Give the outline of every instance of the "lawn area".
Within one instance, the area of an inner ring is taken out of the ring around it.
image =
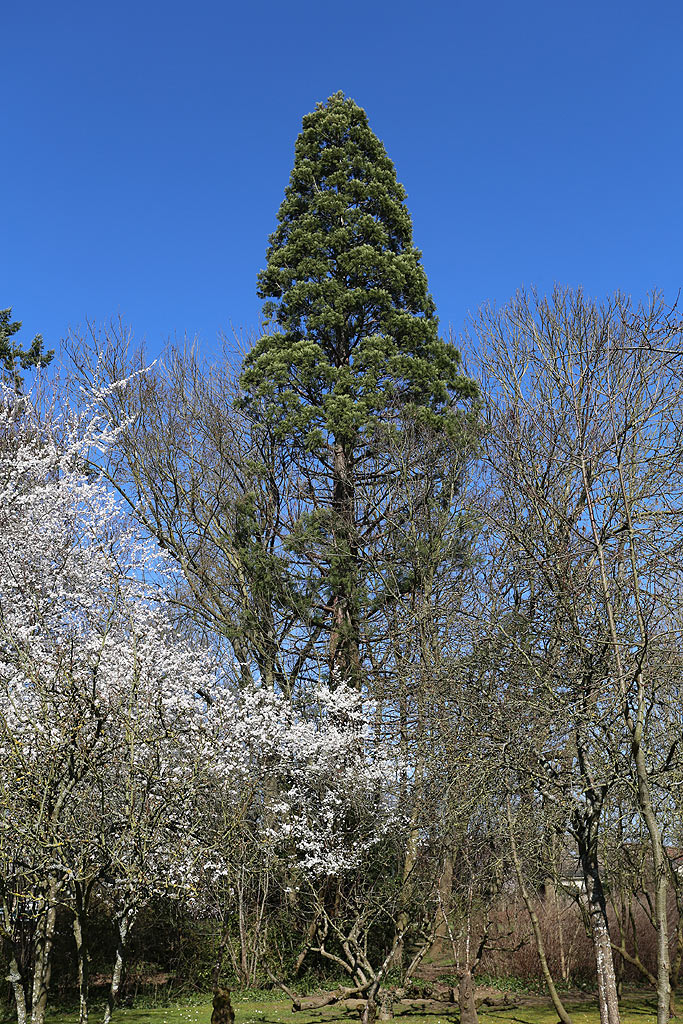
[[[334,1024],[357,1024],[358,1013],[337,1005],[318,1010],[293,1014],[289,1003],[280,999],[271,1001],[253,1001],[236,997],[233,1003],[236,1015],[236,1024]],[[210,1024],[212,1008],[208,997],[206,1003],[155,1008],[119,1009],[113,1019],[123,1024]],[[482,1007],[479,1011],[480,1024],[557,1024],[557,1016],[549,1003],[548,1006],[520,1006],[502,1009]],[[407,1004],[399,1009],[394,1019],[400,1024],[456,1024],[459,1017],[456,1007],[445,1004],[437,1008],[411,1006]],[[621,1009],[622,1024],[653,1024],[656,1020],[656,1008],[654,1000],[635,997],[624,999]],[[568,1002],[567,1006],[575,1024],[599,1024],[599,1015],[596,1003],[587,1000],[577,1004]],[[74,1014],[49,1015],[49,1024],[74,1024],[78,1016]],[[93,1012],[92,1019],[95,1024],[99,1016]]]

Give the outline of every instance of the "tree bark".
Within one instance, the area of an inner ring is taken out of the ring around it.
[[[9,964],[9,972],[7,978],[11,986],[14,997],[17,1015],[17,1024],[27,1024],[27,1014],[26,997],[21,973],[16,956],[12,953]]]
[[[460,1024],[478,1024],[478,1017],[474,994],[474,987],[471,970],[467,968],[460,977],[458,988],[458,1002],[460,1013]]]
[[[357,688],[361,686],[359,639],[356,605],[357,601],[356,589],[357,551],[355,540],[353,466],[350,452],[344,444],[336,439],[333,446],[333,475],[332,508],[334,515],[334,551],[331,558],[331,574],[333,578],[332,609],[332,623],[329,648],[330,672],[333,683],[344,682]]]
[[[119,933],[115,960],[111,983],[107,999],[107,1005],[103,1019],[103,1024],[110,1024],[117,1003],[126,961],[127,947],[134,916],[130,916],[125,912],[118,918],[118,927]]]
[[[80,887],[77,887],[76,900],[76,912],[73,919],[73,931],[77,952],[77,959],[79,994],[79,1024],[88,1024],[88,1006],[89,984],[88,955],[87,927],[82,899],[78,892]]]
[[[617,989],[607,915],[606,902],[600,874],[594,853],[591,849],[581,849],[580,853],[587,893],[589,919],[596,963],[599,1008],[601,1024],[620,1024]]]

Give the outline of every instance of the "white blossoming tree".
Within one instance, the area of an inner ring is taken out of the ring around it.
[[[79,967],[81,1022],[88,1019],[87,938],[88,904],[94,893],[108,906],[120,934],[106,1018],[110,1020],[120,985],[131,928],[145,902],[162,892],[201,904],[207,876],[233,869],[237,848],[228,841],[238,823],[258,851],[276,852],[309,875],[334,874],[353,864],[385,829],[388,815],[379,801],[388,766],[368,761],[360,696],[342,688],[315,694],[316,714],[296,712],[288,700],[269,690],[232,691],[228,673],[175,629],[167,598],[173,575],[158,549],[129,524],[109,486],[85,467],[84,454],[111,444],[111,432],[88,412],[40,415],[27,396],[18,409],[14,394],[0,396],[0,842],[1,929],[10,952],[10,973],[19,1024],[42,1024],[49,996],[52,947],[59,908],[72,912]],[[20,928],[32,934],[31,957],[22,959],[17,938]]]
[[[193,740],[202,706],[193,686],[208,669],[173,634],[157,595],[166,571],[155,550],[126,524],[110,491],[97,479],[83,474],[81,456],[86,446],[107,443],[107,433],[87,418],[53,416],[42,421],[26,399],[19,414],[13,396],[8,395],[0,411],[0,479],[2,518],[0,525],[0,756],[3,771],[2,834],[3,935],[12,949],[17,927],[28,919],[33,935],[32,963],[22,964],[11,954],[10,971],[19,1020],[42,1021],[49,992],[52,945],[58,907],[73,908],[81,978],[81,1018],[87,1016],[87,953],[84,926],[92,884],[112,879],[119,904],[134,866],[145,872],[145,885],[138,878],[136,901],[126,901],[125,921],[129,925],[142,892],[154,890],[155,877],[168,876],[170,835],[182,827],[176,799],[193,777]],[[163,775],[176,765],[183,781],[169,789]],[[181,820],[186,837],[190,822]]]

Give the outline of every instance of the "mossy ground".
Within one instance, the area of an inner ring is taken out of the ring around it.
[[[237,996],[233,1001],[237,1024],[340,1024],[357,1024],[358,1014],[352,1010],[337,1006],[293,1014],[289,1003],[282,1000],[254,1000]],[[118,1009],[114,1019],[122,1024],[209,1024],[211,1016],[211,1003],[208,997],[206,1001],[193,1004],[150,1008]],[[482,1007],[479,1011],[480,1024],[557,1024],[557,1015],[549,1004],[537,1006],[520,1006],[502,1009]],[[398,1024],[457,1024],[459,1017],[456,1006],[412,1007],[407,1003],[398,1008],[395,1018]],[[656,1006],[653,998],[634,997],[623,1000],[621,1008],[621,1024],[656,1024]],[[568,999],[567,1006],[575,1024],[600,1024],[596,1002],[586,1000],[577,1004]],[[61,1013],[49,1016],[49,1024],[74,1024],[78,1015]],[[99,1015],[92,1013],[93,1024],[98,1021]]]

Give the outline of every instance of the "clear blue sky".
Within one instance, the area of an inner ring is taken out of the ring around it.
[[[122,314],[155,352],[172,334],[197,333],[206,349],[221,329],[257,327],[261,312],[254,285],[292,163],[294,141],[304,114],[339,88],[364,107],[407,189],[416,243],[420,247],[444,331],[486,300],[504,301],[523,283],[546,291],[556,280],[601,295],[618,288],[639,296],[658,286],[672,302],[683,283],[683,3],[636,0],[505,0],[256,2],[237,4],[229,0],[70,2],[15,0],[3,5],[0,97],[3,155],[0,165],[0,307],[11,304],[24,325],[23,340],[39,330],[54,347],[69,326]]]

